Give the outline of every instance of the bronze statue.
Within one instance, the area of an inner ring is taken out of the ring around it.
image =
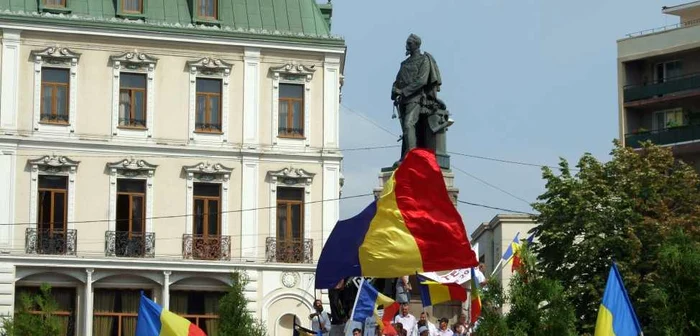
[[[398,109],[402,132],[402,144],[401,161],[408,151],[416,147],[432,149],[436,152],[441,167],[449,170],[449,158],[446,153],[445,134],[446,128],[452,123],[445,105],[437,96],[441,85],[441,76],[436,61],[429,53],[420,53],[421,39],[417,35],[411,34],[406,41],[406,54],[408,58],[402,62],[392,89],[391,98],[394,102],[395,109]]]

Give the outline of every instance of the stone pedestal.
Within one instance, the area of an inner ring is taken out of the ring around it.
[[[458,195],[460,190],[454,186],[454,173],[450,170],[444,170],[443,168],[442,172],[445,183],[447,187],[448,193],[454,205],[457,206]],[[374,188],[373,190],[375,198],[378,198],[381,193],[384,185],[392,175],[394,168],[383,168],[379,174],[379,187]]]

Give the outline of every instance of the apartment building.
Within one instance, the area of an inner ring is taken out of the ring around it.
[[[700,103],[700,33],[700,1],[662,8],[662,14],[679,17],[679,23],[673,25],[636,32],[617,42],[618,50],[619,133],[622,143],[626,146],[639,149],[643,141],[651,140],[655,144],[671,147],[678,158],[700,169]]]
[[[472,241],[472,246],[478,245],[478,256],[479,262],[485,264],[485,277],[491,275],[495,269],[497,272],[492,276],[501,283],[505,292],[509,288],[510,280],[513,274],[511,264],[497,268],[500,260],[505,252],[511,245],[517,234],[519,240],[527,239],[530,235],[529,231],[537,225],[530,215],[522,214],[498,214],[492,218],[489,222],[485,222],[479,225],[471,235]],[[507,302],[503,308],[506,311],[510,308]]]
[[[331,5],[307,0],[12,0],[0,4],[0,314],[12,314],[20,293],[36,291],[40,284],[49,283],[60,306],[67,335],[133,335],[140,290],[165,307],[193,321],[210,335],[217,335],[217,302],[226,290],[233,270],[245,271],[251,283],[245,288],[250,310],[265,323],[271,335],[290,335],[295,315],[306,327],[313,300],[323,294],[313,291],[313,273],[323,244],[337,220],[341,181],[339,139],[339,103],[346,49],[344,40],[330,33]]]

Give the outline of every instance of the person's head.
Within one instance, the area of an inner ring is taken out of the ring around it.
[[[398,322],[394,324],[394,327],[397,332],[401,333],[401,332],[403,329],[403,324],[399,322]]]
[[[408,38],[406,42],[406,55],[412,55],[420,50],[421,44],[422,43],[421,38],[414,34],[411,34]]]
[[[460,324],[461,325],[457,325],[457,328],[456,326],[455,330],[458,334],[462,334],[466,333],[466,327],[464,325]]]
[[[478,269],[479,267],[479,271],[482,271],[480,272],[485,273],[486,267],[487,266],[483,263],[480,263]]]
[[[458,322],[459,320],[459,324],[466,324],[467,319],[466,314],[461,314],[459,317]]]
[[[407,304],[403,304],[401,307],[401,312],[402,316],[407,316],[409,313],[409,305]]]
[[[420,314],[419,321],[427,321],[429,317],[429,314],[427,312],[423,312]]]
[[[419,327],[418,332],[419,336],[429,336],[429,331],[428,327],[424,326],[420,326],[422,327]]]
[[[315,310],[319,312],[323,311],[323,308],[322,301],[318,299],[316,300],[315,300],[313,305]]]
[[[419,327],[428,325],[427,324],[427,321],[425,320],[419,320],[417,323],[418,328]]]
[[[443,317],[439,321],[440,325],[440,329],[442,330],[446,330],[448,325],[449,321],[448,319]]]
[[[358,328],[354,328],[352,332],[352,336],[362,336],[362,331]]]

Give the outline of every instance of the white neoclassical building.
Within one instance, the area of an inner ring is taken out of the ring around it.
[[[143,291],[163,306],[190,319],[211,335],[217,335],[217,301],[227,288],[232,270],[245,271],[251,281],[245,290],[250,310],[267,325],[270,335],[289,335],[294,314],[305,324],[314,298],[323,295],[313,289],[313,272],[323,244],[338,219],[342,156],[339,147],[339,100],[345,57],[345,41],[330,34],[331,6],[310,0],[19,0],[0,4],[0,314],[13,314],[20,293],[35,291],[43,283],[49,283],[60,306],[66,335],[133,335],[139,291]]]

